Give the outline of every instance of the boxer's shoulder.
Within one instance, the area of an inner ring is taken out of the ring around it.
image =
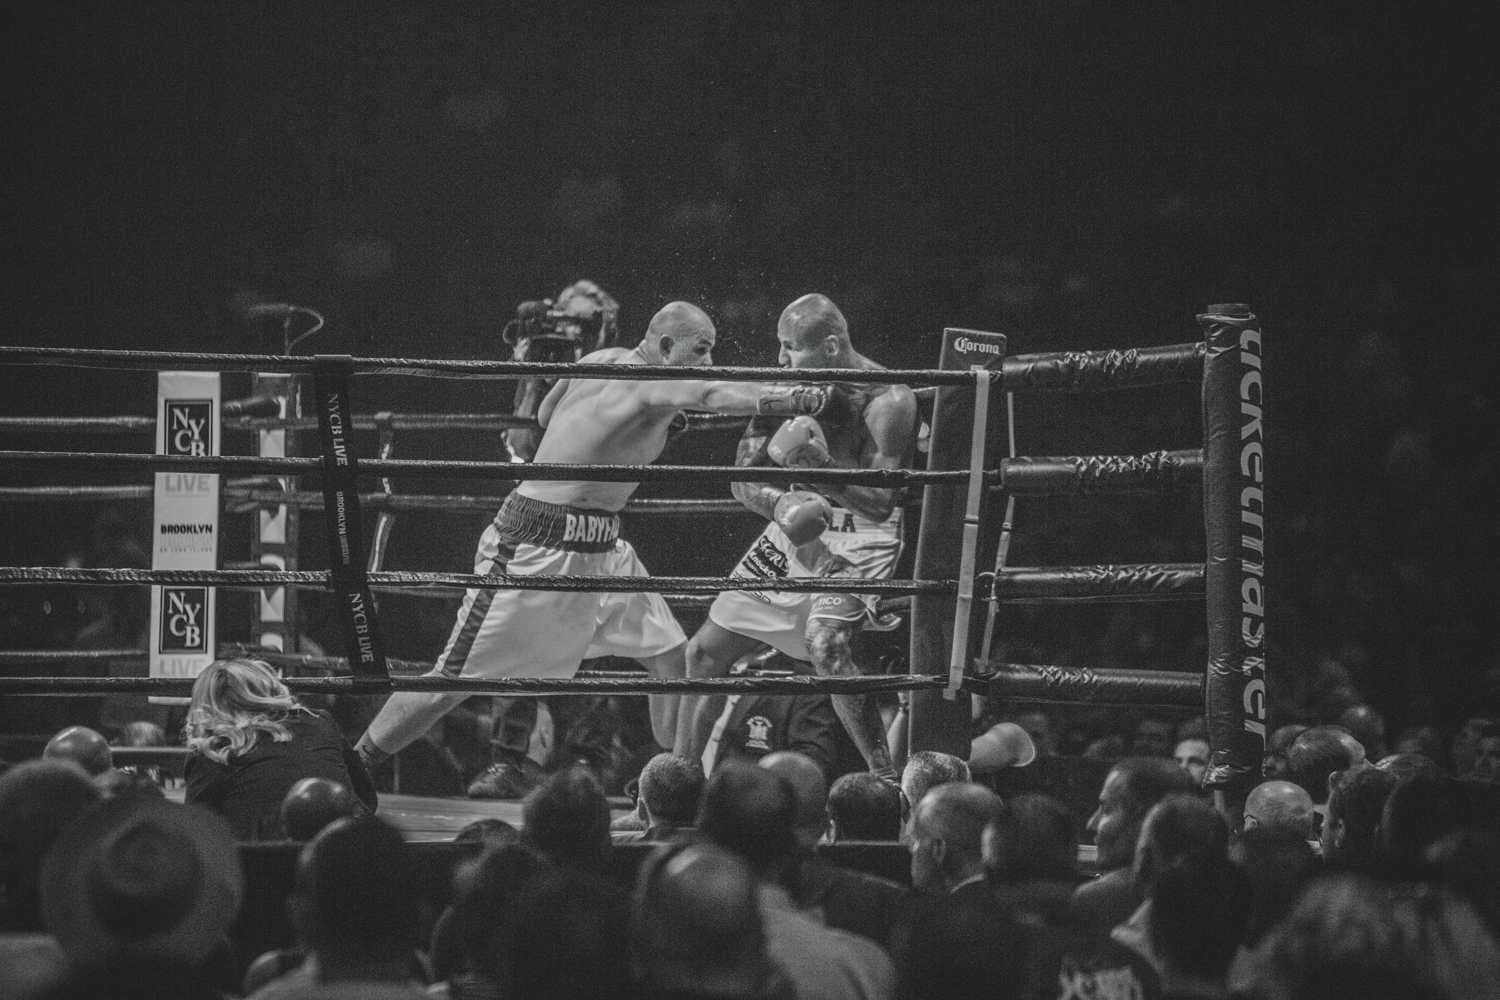
[[[635,353],[632,348],[616,347],[609,347],[586,354],[581,358],[579,363],[608,364],[621,363],[627,356]]]

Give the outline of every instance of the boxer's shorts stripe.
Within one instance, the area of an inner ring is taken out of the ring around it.
[[[476,595],[467,617],[449,656],[444,659],[443,670],[446,674],[456,675],[461,673],[476,637],[485,620],[497,590],[481,590]],[[516,550],[516,543],[502,539],[498,543],[497,553],[488,571],[489,575],[504,575]]]

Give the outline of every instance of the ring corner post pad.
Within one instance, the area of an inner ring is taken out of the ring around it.
[[[218,570],[218,541],[220,533],[220,476],[212,472],[156,472],[153,499],[152,570]],[[152,678],[193,679],[215,659],[216,589],[208,585],[152,585],[151,590],[151,624],[148,650],[149,674]],[[217,371],[159,371],[155,454],[190,458],[216,456],[221,452],[221,377]],[[174,695],[149,695],[148,702],[160,705],[187,705],[188,698]]]
[[[910,750],[938,750],[967,760],[970,746],[970,700],[956,698],[953,680],[967,665],[972,623],[973,570],[987,534],[983,494],[984,470],[999,460],[998,434],[984,434],[977,443],[972,432],[982,396],[987,427],[990,382],[1002,372],[1007,342],[1003,334],[946,327],[939,366],[943,371],[985,370],[983,390],[977,375],[974,394],[964,387],[941,387],[935,397],[927,471],[971,471],[967,486],[926,486],[913,577],[924,580],[958,580],[959,598],[947,594],[917,594],[912,603],[910,670],[913,674],[947,675],[948,686],[911,692]],[[970,503],[977,481],[980,503]],[[964,566],[967,548],[969,570],[965,587]],[[962,638],[955,642],[960,624],[963,628]]]
[[[1267,509],[1264,478],[1266,405],[1260,323],[1245,304],[1211,305],[1199,318],[1206,346],[1202,384],[1204,521],[1207,550],[1205,573],[1205,610],[1208,641],[1204,701],[1210,748],[1209,786],[1223,792],[1228,807],[1237,809],[1259,772],[1265,749],[1267,694]]]
[[[346,640],[347,655],[356,681],[389,683],[389,671],[378,625],[375,605],[368,583],[358,487],[358,467],[352,440],[354,428],[348,386],[354,363],[349,357],[320,355],[314,360],[313,379],[323,471],[324,517],[330,563],[330,586],[335,595]]]

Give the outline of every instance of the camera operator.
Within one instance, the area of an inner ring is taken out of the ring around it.
[[[614,345],[618,337],[618,301],[591,281],[579,280],[561,291],[555,299],[524,302],[517,308],[517,316],[506,325],[503,336],[512,349],[512,360],[544,362],[575,362],[588,353]],[[529,378],[519,381],[512,412],[518,416],[532,417],[556,379]],[[541,436],[540,428],[513,428],[506,432],[505,440],[513,461],[528,462],[533,458]]]

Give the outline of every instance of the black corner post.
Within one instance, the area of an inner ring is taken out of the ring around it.
[[[1267,633],[1265,451],[1263,355],[1260,325],[1246,304],[1218,304],[1198,317],[1206,340],[1203,388],[1204,457],[1203,484],[1207,555],[1205,585],[1208,650],[1205,705],[1211,756],[1205,784],[1221,793],[1227,808],[1237,809],[1251,786],[1260,779],[1266,734]]]
[[[318,355],[314,363],[314,392],[322,449],[324,512],[331,572],[330,584],[337,600],[346,638],[346,652],[356,680],[389,685],[389,676],[374,603],[368,584],[357,480],[358,472],[352,438],[354,427],[347,383],[353,367],[350,357]]]
[[[996,540],[995,518],[988,516],[993,501],[981,505],[977,530],[965,531],[969,486],[926,486],[913,576],[920,580],[952,580],[983,562],[978,555],[992,549]],[[993,404],[1004,387],[999,384],[1006,353],[1005,335],[948,327],[944,332],[939,366],[940,370],[967,370],[978,367],[992,373],[982,469],[997,469],[1004,450],[1004,408]],[[943,691],[930,689],[911,692],[909,749],[947,752],[967,761],[970,749],[970,698],[948,698]],[[928,457],[928,471],[966,470],[972,468],[972,434],[974,430],[975,390],[968,387],[941,387],[935,396]],[[927,675],[948,674],[954,648],[955,598],[948,594],[916,594],[911,621],[910,673]],[[970,615],[967,633],[970,655],[965,657],[965,667],[971,661],[983,628],[983,615]]]

